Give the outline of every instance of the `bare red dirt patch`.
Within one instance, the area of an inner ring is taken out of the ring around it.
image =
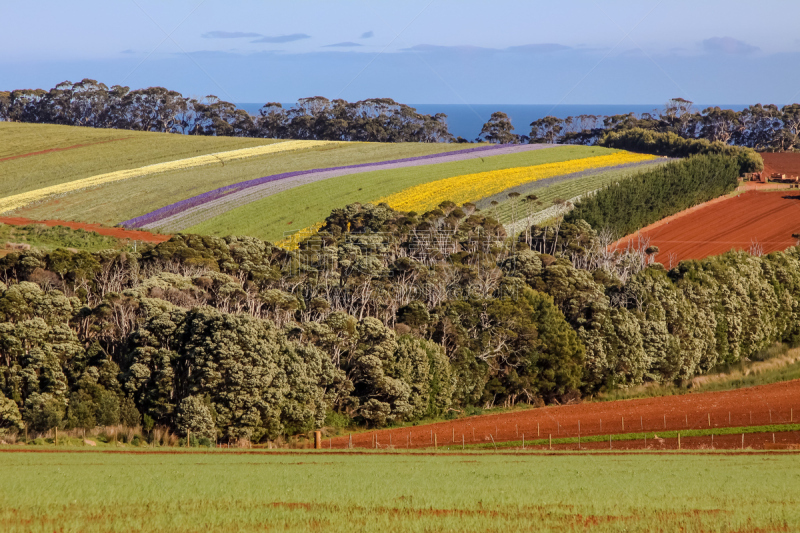
[[[12,156],[0,158],[0,162],[10,160],[45,154],[55,152],[63,151],[85,147],[128,139],[130,137],[114,139],[90,143],[79,144],[61,148],[54,148]]]
[[[433,447],[434,440],[440,447],[459,447],[463,441],[466,445],[520,440],[523,434],[528,441],[540,438],[578,437],[579,426],[582,436],[630,433],[646,431],[651,432],[749,426],[797,422],[800,415],[800,380],[720,392],[698,393],[663,397],[538,408],[517,412],[472,417],[422,426],[377,431],[352,435],[353,447],[374,448],[376,437],[378,447],[411,448]],[[745,435],[746,447],[762,448],[767,435]],[[337,437],[325,443],[326,447],[343,448],[348,447],[348,437]],[[694,437],[686,441],[687,448],[692,439],[698,439],[699,448],[711,437]],[[631,448],[643,448],[643,442],[635,441]],[[738,434],[724,438],[726,444],[729,439],[742,439]],[[594,443],[592,447],[607,448],[607,443]],[[800,442],[800,437],[793,433],[792,442]],[[561,449],[574,449],[577,445],[567,445]],[[626,448],[621,440],[620,449]],[[675,448],[676,444],[663,449]]]
[[[760,153],[765,164],[764,172],[769,176],[773,174],[785,174],[788,176],[800,176],[800,153],[790,152],[780,152],[778,153]]]
[[[32,224],[41,224],[52,227],[57,226],[64,226],[73,229],[81,229],[92,232],[121,239],[127,239],[146,242],[159,243],[164,242],[170,239],[171,235],[156,234],[145,231],[131,230],[101,226],[103,225],[71,221],[51,220],[37,221],[21,217],[0,217],[0,223],[20,226]]]
[[[616,244],[623,250],[629,243],[635,247],[641,239],[650,239],[649,245],[660,248],[655,260],[669,267],[687,259],[701,259],[708,256],[721,254],[731,250],[742,250],[749,251],[755,247],[764,253],[783,250],[798,243],[791,235],[800,232],[800,192],[787,191],[761,192],[749,191],[737,196],[720,198],[682,212],[646,227],[637,234],[627,236]]]

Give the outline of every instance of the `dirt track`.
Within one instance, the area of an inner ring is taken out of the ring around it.
[[[761,192],[749,191],[734,197],[715,200],[683,212],[646,227],[638,234],[629,236],[619,241],[618,246],[623,250],[629,241],[635,245],[640,237],[650,238],[650,245],[658,246],[660,250],[655,259],[669,268],[679,261],[689,259],[701,259],[708,256],[721,254],[733,249],[749,251],[755,243],[762,248],[763,253],[783,250],[798,243],[792,234],[800,232],[800,191]]]
[[[70,221],[54,220],[37,221],[21,217],[0,217],[0,223],[19,226],[33,224],[43,224],[51,227],[58,226],[64,226],[74,229],[80,229],[97,233],[102,235],[114,237],[121,239],[127,239],[139,241],[157,243],[164,242],[170,239],[171,235],[156,234],[147,231],[129,230],[102,226],[98,224],[94,224]]]
[[[353,446],[359,448],[373,448],[373,438],[377,435],[379,446],[392,445],[399,448],[418,448],[431,447],[434,435],[440,447],[461,443],[462,435],[466,444],[500,442],[518,440],[524,434],[526,439],[569,437],[577,437],[579,423],[582,436],[615,434],[645,431],[700,429],[775,424],[796,423],[800,417],[800,380],[727,391],[609,402],[586,403],[566,406],[554,406],[502,414],[479,416],[421,426],[378,431],[353,435]],[[345,448],[348,444],[348,437],[338,437],[325,444],[335,448]],[[753,447],[767,438],[745,435],[746,445]],[[632,447],[642,447],[642,443],[636,442]],[[695,437],[710,442],[711,438]]]

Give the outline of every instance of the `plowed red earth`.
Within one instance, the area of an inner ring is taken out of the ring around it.
[[[768,176],[774,173],[783,174],[790,176],[800,176],[800,153],[788,152],[782,152],[778,153],[761,153],[762,158],[765,166],[764,170]]]
[[[575,405],[545,407],[509,413],[471,417],[453,421],[406,428],[391,429],[353,435],[353,446],[359,448],[373,448],[376,435],[379,447],[412,448],[431,447],[435,438],[439,446],[461,445],[462,437],[467,445],[520,440],[523,434],[529,440],[540,438],[577,437],[579,428],[582,436],[658,431],[749,426],[797,422],[800,415],[800,380],[792,381],[726,391],[609,402],[584,403]],[[751,448],[772,438],[764,435],[745,435],[746,446]],[[684,447],[710,445],[710,437],[699,437],[686,440]],[[334,448],[345,448],[348,444],[348,437],[338,437],[326,444]],[[642,448],[643,442],[613,444],[623,449],[627,446]],[[730,437],[718,437],[720,444],[736,437],[741,445],[741,435]],[[607,444],[594,443],[593,447],[606,448]],[[571,450],[575,445],[561,446]],[[795,434],[793,442],[800,442]]]
[[[64,226],[74,229],[81,229],[116,238],[157,243],[164,242],[170,239],[171,235],[156,234],[145,231],[129,230],[118,228],[112,228],[94,224],[70,221],[54,220],[36,221],[21,217],[0,217],[0,223],[19,226],[33,224],[43,224],[51,227],[58,226]]]
[[[0,157],[0,162],[10,160],[28,157],[50,153],[74,149],[101,144],[122,140],[126,139],[128,138],[120,138],[116,139],[113,139],[91,143],[79,144],[61,148],[54,148],[23,154],[1,158]]]
[[[755,243],[766,253],[783,250],[798,243],[791,235],[800,232],[800,192],[787,191],[763,192],[749,191],[734,197],[719,199],[685,211],[646,227],[637,234],[628,236],[616,243],[621,250],[630,244],[635,247],[649,238],[649,245],[660,248],[655,260],[667,266],[674,266],[679,261],[689,259],[701,259],[708,256],[721,254],[730,250],[750,250]]]

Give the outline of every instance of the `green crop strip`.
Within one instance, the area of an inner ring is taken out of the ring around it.
[[[800,431],[800,424],[769,425],[738,427],[731,427],[700,429],[676,430],[654,431],[605,435],[594,435],[579,437],[571,437],[555,438],[551,441],[547,438],[539,438],[525,441],[525,446],[539,446],[551,444],[570,444],[600,442],[608,442],[610,437],[611,441],[627,441],[642,440],[647,437],[653,439],[656,435],[660,438],[677,438],[678,434],[682,437],[694,437],[749,434],[758,433],[776,433],[794,431]],[[465,448],[477,449],[498,448],[513,448],[522,446],[522,440],[499,442],[495,444],[478,444],[466,445]]]

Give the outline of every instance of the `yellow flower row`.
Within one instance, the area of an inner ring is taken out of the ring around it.
[[[64,194],[123,180],[176,170],[183,170],[274,153],[339,143],[338,141],[286,141],[260,146],[215,153],[144,166],[139,168],[116,171],[43,188],[7,197],[0,200],[0,213],[12,211],[53,196],[59,196]]]
[[[395,210],[424,212],[434,209],[442,202],[448,200],[461,204],[474,201],[491,196],[513,187],[527,183],[556,176],[588,170],[656,159],[657,156],[637,154],[626,152],[618,152],[613,154],[539,165],[484,172],[452,177],[418,185],[380,199],[376,203],[385,202]]]
[[[303,229],[273,244],[278,247],[288,251],[299,249],[299,243],[309,237],[315,235],[324,224],[324,222],[319,222],[311,226]]]

